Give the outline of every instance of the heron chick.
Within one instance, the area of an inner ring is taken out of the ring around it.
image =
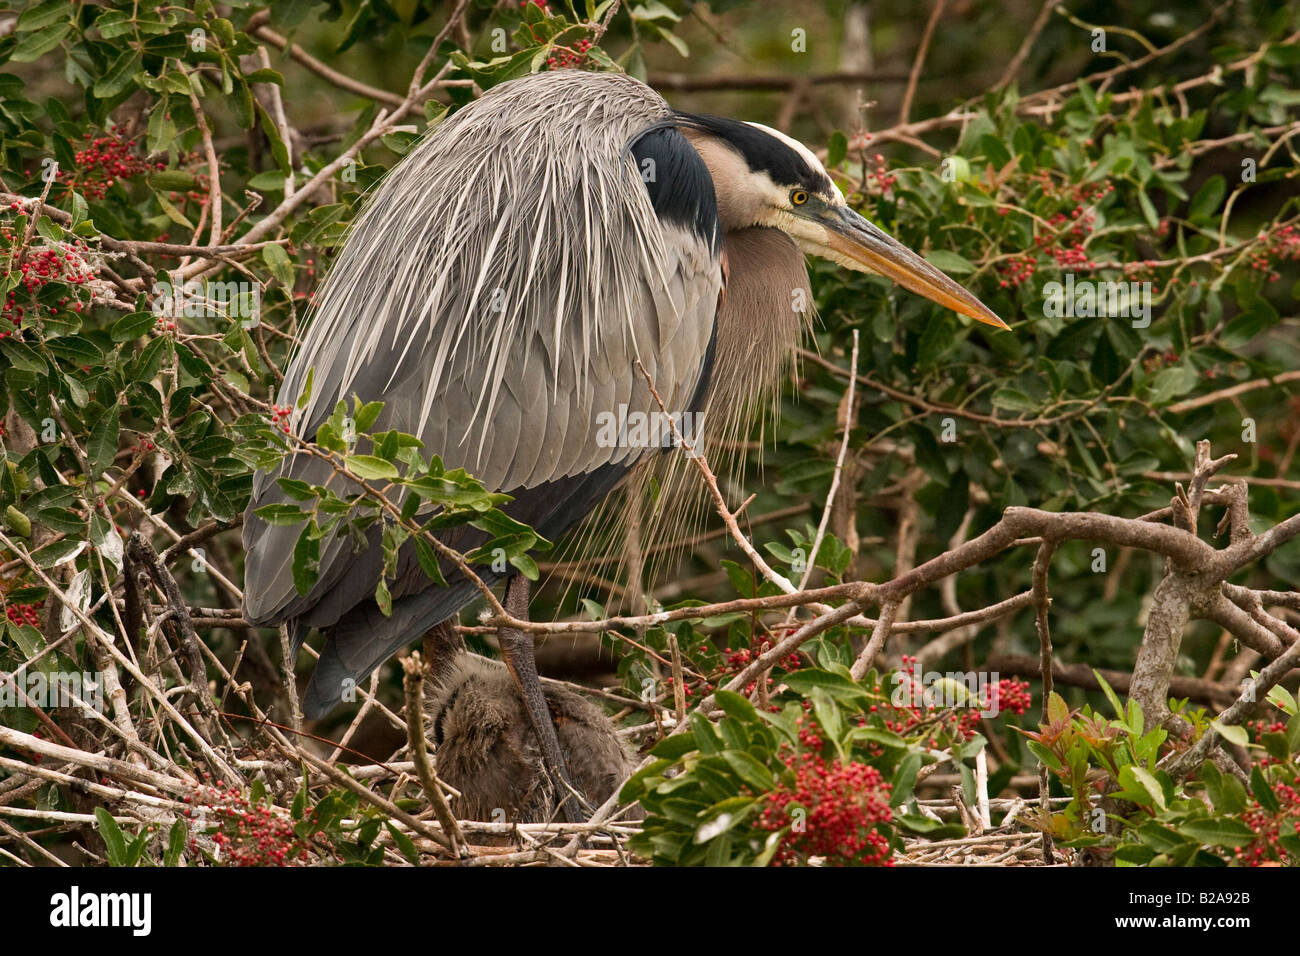
[[[537,823],[553,821],[563,808],[563,784],[546,771],[542,747],[525,705],[505,665],[468,652],[452,627],[445,623],[434,630],[433,641],[425,644],[433,653],[432,691],[426,700],[439,777],[459,792],[451,807],[458,817],[477,820]],[[549,683],[543,690],[549,716],[554,726],[570,784],[589,808],[603,804],[635,767],[634,755],[618,735],[612,722],[600,708],[566,688]]]
[[[982,323],[1007,327],[969,292],[853,210],[810,149],[777,131],[752,123],[678,112],[647,86],[628,76],[565,70],[527,76],[493,88],[434,128],[393,168],[367,199],[321,289],[276,401],[296,408],[289,425],[296,436],[310,441],[341,400],[385,403],[374,428],[416,435],[429,455],[513,497],[503,510],[553,540],[580,521],[620,484],[675,443],[674,435],[603,427],[611,416],[702,415],[702,449],[738,435],[756,401],[771,393],[812,309],[804,255],[822,256],[853,270],[873,272]],[[312,628],[325,635],[318,663],[304,697],[304,713],[319,718],[352,696],[358,682],[398,651],[478,597],[477,585],[444,562],[442,587],[426,576],[409,541],[400,548],[383,610],[374,597],[384,572],[381,522],[356,535],[337,530],[321,538],[315,583],[299,594],[292,567],[300,526],[267,525],[255,510],[291,500],[277,478],[329,485],[344,498],[362,491],[319,457],[299,452],[256,478],[242,536],[247,554],[243,616],[254,625],[287,624],[295,652]],[[501,649],[551,767],[562,776],[564,763],[537,675],[530,634],[503,629]],[[506,579],[505,607],[519,621],[528,615],[528,579],[484,566],[475,570],[486,584]],[[443,543],[465,554],[487,541],[487,533],[459,526],[438,533]]]

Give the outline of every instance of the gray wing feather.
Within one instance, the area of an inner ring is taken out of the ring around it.
[[[278,401],[294,406],[314,368],[311,398],[290,423],[297,434],[312,436],[340,399],[382,400],[387,404],[377,426],[415,433],[449,467],[464,467],[494,490],[524,489],[640,456],[646,450],[601,446],[596,417],[620,406],[650,414],[659,408],[635,363],[641,361],[670,411],[685,410],[702,376],[721,280],[717,252],[692,232],[659,222],[626,144],[638,131],[671,115],[667,104],[649,89],[625,76],[557,71],[502,85],[449,118],[413,149],[370,196],[318,297],[311,322],[287,371]],[[319,581],[307,596],[297,595],[290,572],[297,527],[268,527],[250,511],[284,498],[273,478],[288,474],[321,484],[320,464],[300,456],[257,478],[243,537],[248,556],[245,613],[254,622],[277,622],[310,612],[313,625],[322,626],[375,588],[379,563],[358,560],[351,543],[339,537],[322,543]]]

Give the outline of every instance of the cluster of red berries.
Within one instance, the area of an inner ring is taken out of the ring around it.
[[[1276,810],[1265,809],[1257,798],[1253,798],[1242,817],[1243,822],[1257,834],[1256,840],[1235,850],[1238,862],[1250,866],[1259,866],[1269,862],[1287,863],[1295,856],[1279,843],[1282,837],[1288,835],[1300,836],[1300,771],[1296,771],[1289,782],[1270,780],[1270,787],[1278,806]],[[1263,732],[1284,733],[1287,726],[1280,721],[1263,728]],[[1265,755],[1256,762],[1260,769],[1283,761]]]
[[[985,710],[1006,711],[1020,717],[1032,707],[1032,693],[1028,682],[1010,678],[1001,678],[997,684],[988,688],[982,703]]]
[[[866,171],[867,180],[874,184],[876,190],[883,196],[889,196],[897,182],[897,176],[889,172],[884,156],[878,153],[873,156],[874,165]]]
[[[1164,352],[1148,356],[1143,359],[1143,366],[1146,372],[1152,372],[1164,367],[1176,365],[1180,360],[1180,354],[1172,349],[1169,349]]]
[[[292,406],[281,406],[272,404],[271,423],[274,427],[278,427],[286,434],[290,432],[289,420],[294,410]]]
[[[1058,211],[1045,220],[1052,231],[1035,236],[1035,244],[1039,253],[1049,255],[1060,269],[1091,269],[1097,267],[1084,246],[1094,230],[1096,215],[1093,207],[1115,189],[1111,183],[1088,183],[1076,184],[1063,189],[1056,186],[1045,170],[1036,176],[1046,195],[1073,203],[1069,211]],[[1035,274],[1038,264],[1036,252],[1011,257],[997,265],[1001,288],[1021,287]],[[996,214],[1004,217],[1012,210],[1008,207],[999,207]],[[974,222],[973,209],[967,219]]]
[[[1158,294],[1160,290],[1159,285],[1155,282],[1160,266],[1157,260],[1147,260],[1123,263],[1124,278],[1128,282],[1152,282],[1151,293]],[[1197,280],[1191,280],[1189,284],[1194,288],[1198,285]]]
[[[794,784],[783,784],[769,794],[756,822],[757,829],[773,832],[789,827],[773,860],[773,865],[801,865],[818,856],[829,866],[892,866],[892,853],[886,825],[893,819],[889,804],[891,787],[874,767],[864,763],[827,760],[815,749],[811,749],[789,754],[784,761],[794,775]],[[820,748],[821,737],[810,723],[801,730],[800,739],[805,746]]]
[[[738,673],[770,649],[770,639],[765,637],[754,637],[750,647],[733,650],[730,646],[724,649],[725,659],[724,676]],[[798,652],[793,652],[773,663],[773,667],[788,671],[798,670],[802,665],[802,660]],[[754,693],[757,682],[752,680],[743,690],[744,695],[749,696]],[[776,683],[769,670],[765,678],[768,691],[773,690]],[[769,708],[773,712],[778,712],[781,708],[773,703]]]
[[[547,66],[551,69],[579,69],[588,62],[587,54],[592,45],[590,40],[582,39],[575,42],[572,47],[556,47],[552,55],[547,58]]]
[[[1300,836],[1300,770],[1293,763],[1264,753],[1253,762],[1262,771],[1273,766],[1288,765],[1290,781],[1272,779],[1269,784],[1278,805],[1276,810],[1266,809],[1257,798],[1252,798],[1249,805],[1242,815],[1242,821],[1258,835],[1252,842],[1234,850],[1237,862],[1247,866],[1285,864],[1292,861],[1295,855],[1280,843],[1281,838],[1290,835]],[[1265,734],[1286,734],[1287,724],[1281,720],[1248,721],[1245,725],[1257,743]]]
[[[724,648],[725,663],[711,673],[712,681],[704,678],[687,678],[683,681],[685,697],[692,698],[698,693],[707,695],[715,690],[717,684],[738,673],[771,648],[771,642],[784,636],[780,628],[774,637],[754,637],[749,648],[734,649],[730,647]],[[787,671],[797,670],[803,666],[803,660],[799,653],[793,652],[773,663],[772,667]],[[716,651],[712,645],[705,643],[698,646],[697,651],[702,657]],[[756,681],[751,681],[743,690],[744,695],[751,696],[756,688]],[[777,682],[769,673],[766,679],[768,691],[774,690]],[[772,704],[767,708],[774,713],[781,709],[778,705]],[[670,676],[666,681],[670,692],[675,682]]]
[[[695,695],[691,680],[683,678],[683,694],[685,698],[690,698]],[[666,683],[670,692],[671,692],[675,684],[674,678],[670,676],[666,678]],[[711,691],[712,689],[711,685],[705,685],[706,690]]]
[[[168,197],[170,201],[180,204],[183,209],[187,202],[195,202],[204,207],[208,204],[210,197],[208,186],[209,179],[206,174],[199,172],[193,172],[195,182],[193,188],[185,192],[169,192]],[[182,158],[181,163],[182,167],[188,162],[192,161],[193,157],[187,156]],[[165,241],[160,236],[160,241]]]
[[[255,805],[237,788],[224,789],[213,786],[199,787],[194,795],[183,797],[184,802],[190,804],[182,813],[194,826],[218,828],[211,838],[218,848],[217,861],[238,866],[288,866],[306,860],[309,847],[295,832],[291,822],[274,813],[265,805]],[[191,838],[190,849],[197,852],[197,840]]]
[[[74,286],[84,286],[96,276],[86,256],[87,247],[82,240],[62,242],[50,247],[30,249],[19,268],[19,284],[7,293],[0,308],[0,339],[19,334],[8,331],[7,324],[19,329],[30,308],[33,316],[37,316],[43,306],[31,300],[46,286],[53,282],[64,283]],[[71,303],[71,310],[80,314],[86,305],[83,301],[65,295],[48,307],[50,314],[56,314]],[[11,226],[0,227],[0,236],[6,245],[13,246],[22,241]],[[14,211],[22,211],[22,204],[16,200],[8,207]],[[19,293],[24,293],[23,304],[19,304]]]
[[[1286,862],[1293,856],[1280,843],[1280,838],[1288,832],[1300,837],[1300,779],[1296,779],[1291,785],[1275,782],[1270,785],[1280,808],[1274,811],[1264,809],[1257,800],[1252,799],[1250,806],[1243,815],[1243,822],[1258,834],[1255,840],[1235,850],[1238,861],[1247,866],[1259,866],[1267,862]]]
[[[9,621],[18,626],[28,625],[39,626],[39,611],[43,606],[43,601],[29,604],[7,604],[6,609],[6,615]]]
[[[1073,184],[1063,183],[1058,185],[1048,170],[1041,170],[1028,176],[1032,180],[1037,181],[1046,197],[1071,203],[1078,207],[1097,204],[1114,191],[1113,182],[1088,182]]]
[[[964,706],[950,707],[926,703],[915,672],[917,661],[915,656],[902,655],[901,681],[915,688],[921,703],[898,707],[891,702],[869,705],[869,712],[880,717],[885,728],[905,737],[923,723],[932,730],[927,742],[931,748],[938,747],[942,737],[970,740],[979,732],[982,713],[1009,712],[1017,716],[1022,715],[1033,705],[1029,682],[1003,677],[996,685],[983,687],[979,700],[973,700]],[[882,685],[875,684],[872,691],[885,696]],[[859,723],[865,726],[868,719],[864,718]],[[942,720],[933,719],[944,713]]]
[[[309,307],[314,304],[316,294],[314,290],[317,284],[314,280],[317,274],[314,263],[314,259],[308,258],[306,261],[305,274],[310,283],[311,291],[306,291],[299,289],[291,290],[291,295],[301,303]]]
[[[1001,277],[998,284],[1003,288],[1021,286],[1031,279],[1036,272],[1037,260],[1033,254],[1011,255],[1004,261],[997,264],[996,268]]]
[[[1300,259],[1300,235],[1294,225],[1286,225],[1270,235],[1261,236],[1262,242],[1253,248],[1248,258],[1248,266],[1264,275],[1270,281],[1278,281],[1280,274],[1275,267],[1278,262]]]
[[[1054,231],[1053,235],[1041,234],[1035,237],[1036,244],[1054,257],[1060,266],[1091,266],[1091,262],[1083,247],[1084,242],[1092,234],[1095,220],[1095,213],[1089,208],[1079,203],[1069,213],[1058,212],[1047,218],[1047,223]],[[1053,238],[1070,241],[1064,246],[1052,245]]]
[[[1083,247],[1094,231],[1095,213],[1092,207],[1115,189],[1111,183],[1080,183],[1065,189],[1063,198],[1075,204],[1068,212],[1059,211],[1048,218],[1047,223],[1055,231],[1053,235],[1040,235],[1036,237],[1036,244],[1053,257],[1061,268],[1092,268],[1096,265]],[[1064,243],[1060,245],[1053,244],[1053,238],[1059,238]]]
[[[85,139],[92,141],[74,156],[75,171],[60,170],[57,178],[64,184],[76,189],[89,198],[101,200],[117,181],[131,179],[152,169],[159,170],[167,168],[165,162],[150,163],[132,154],[136,144],[135,140],[124,141],[114,136],[103,136],[91,140],[91,134],[85,133]]]

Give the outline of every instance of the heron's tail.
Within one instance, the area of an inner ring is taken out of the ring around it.
[[[338,705],[355,700],[358,685],[386,660],[437,624],[451,617],[475,599],[479,593],[474,582],[450,582],[446,588],[434,588],[393,601],[391,616],[385,617],[374,603],[358,606],[325,631],[326,640],[303,700],[303,716],[312,719],[323,717]],[[495,583],[502,575],[487,572],[479,574],[488,585]]]

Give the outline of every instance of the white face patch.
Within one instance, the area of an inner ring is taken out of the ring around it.
[[[803,144],[779,131],[761,124],[750,122],[749,125],[781,141],[801,156],[813,170],[821,172],[831,182],[832,194],[830,201],[830,205],[841,206],[847,204],[843,194],[831,179],[816,155]]]

